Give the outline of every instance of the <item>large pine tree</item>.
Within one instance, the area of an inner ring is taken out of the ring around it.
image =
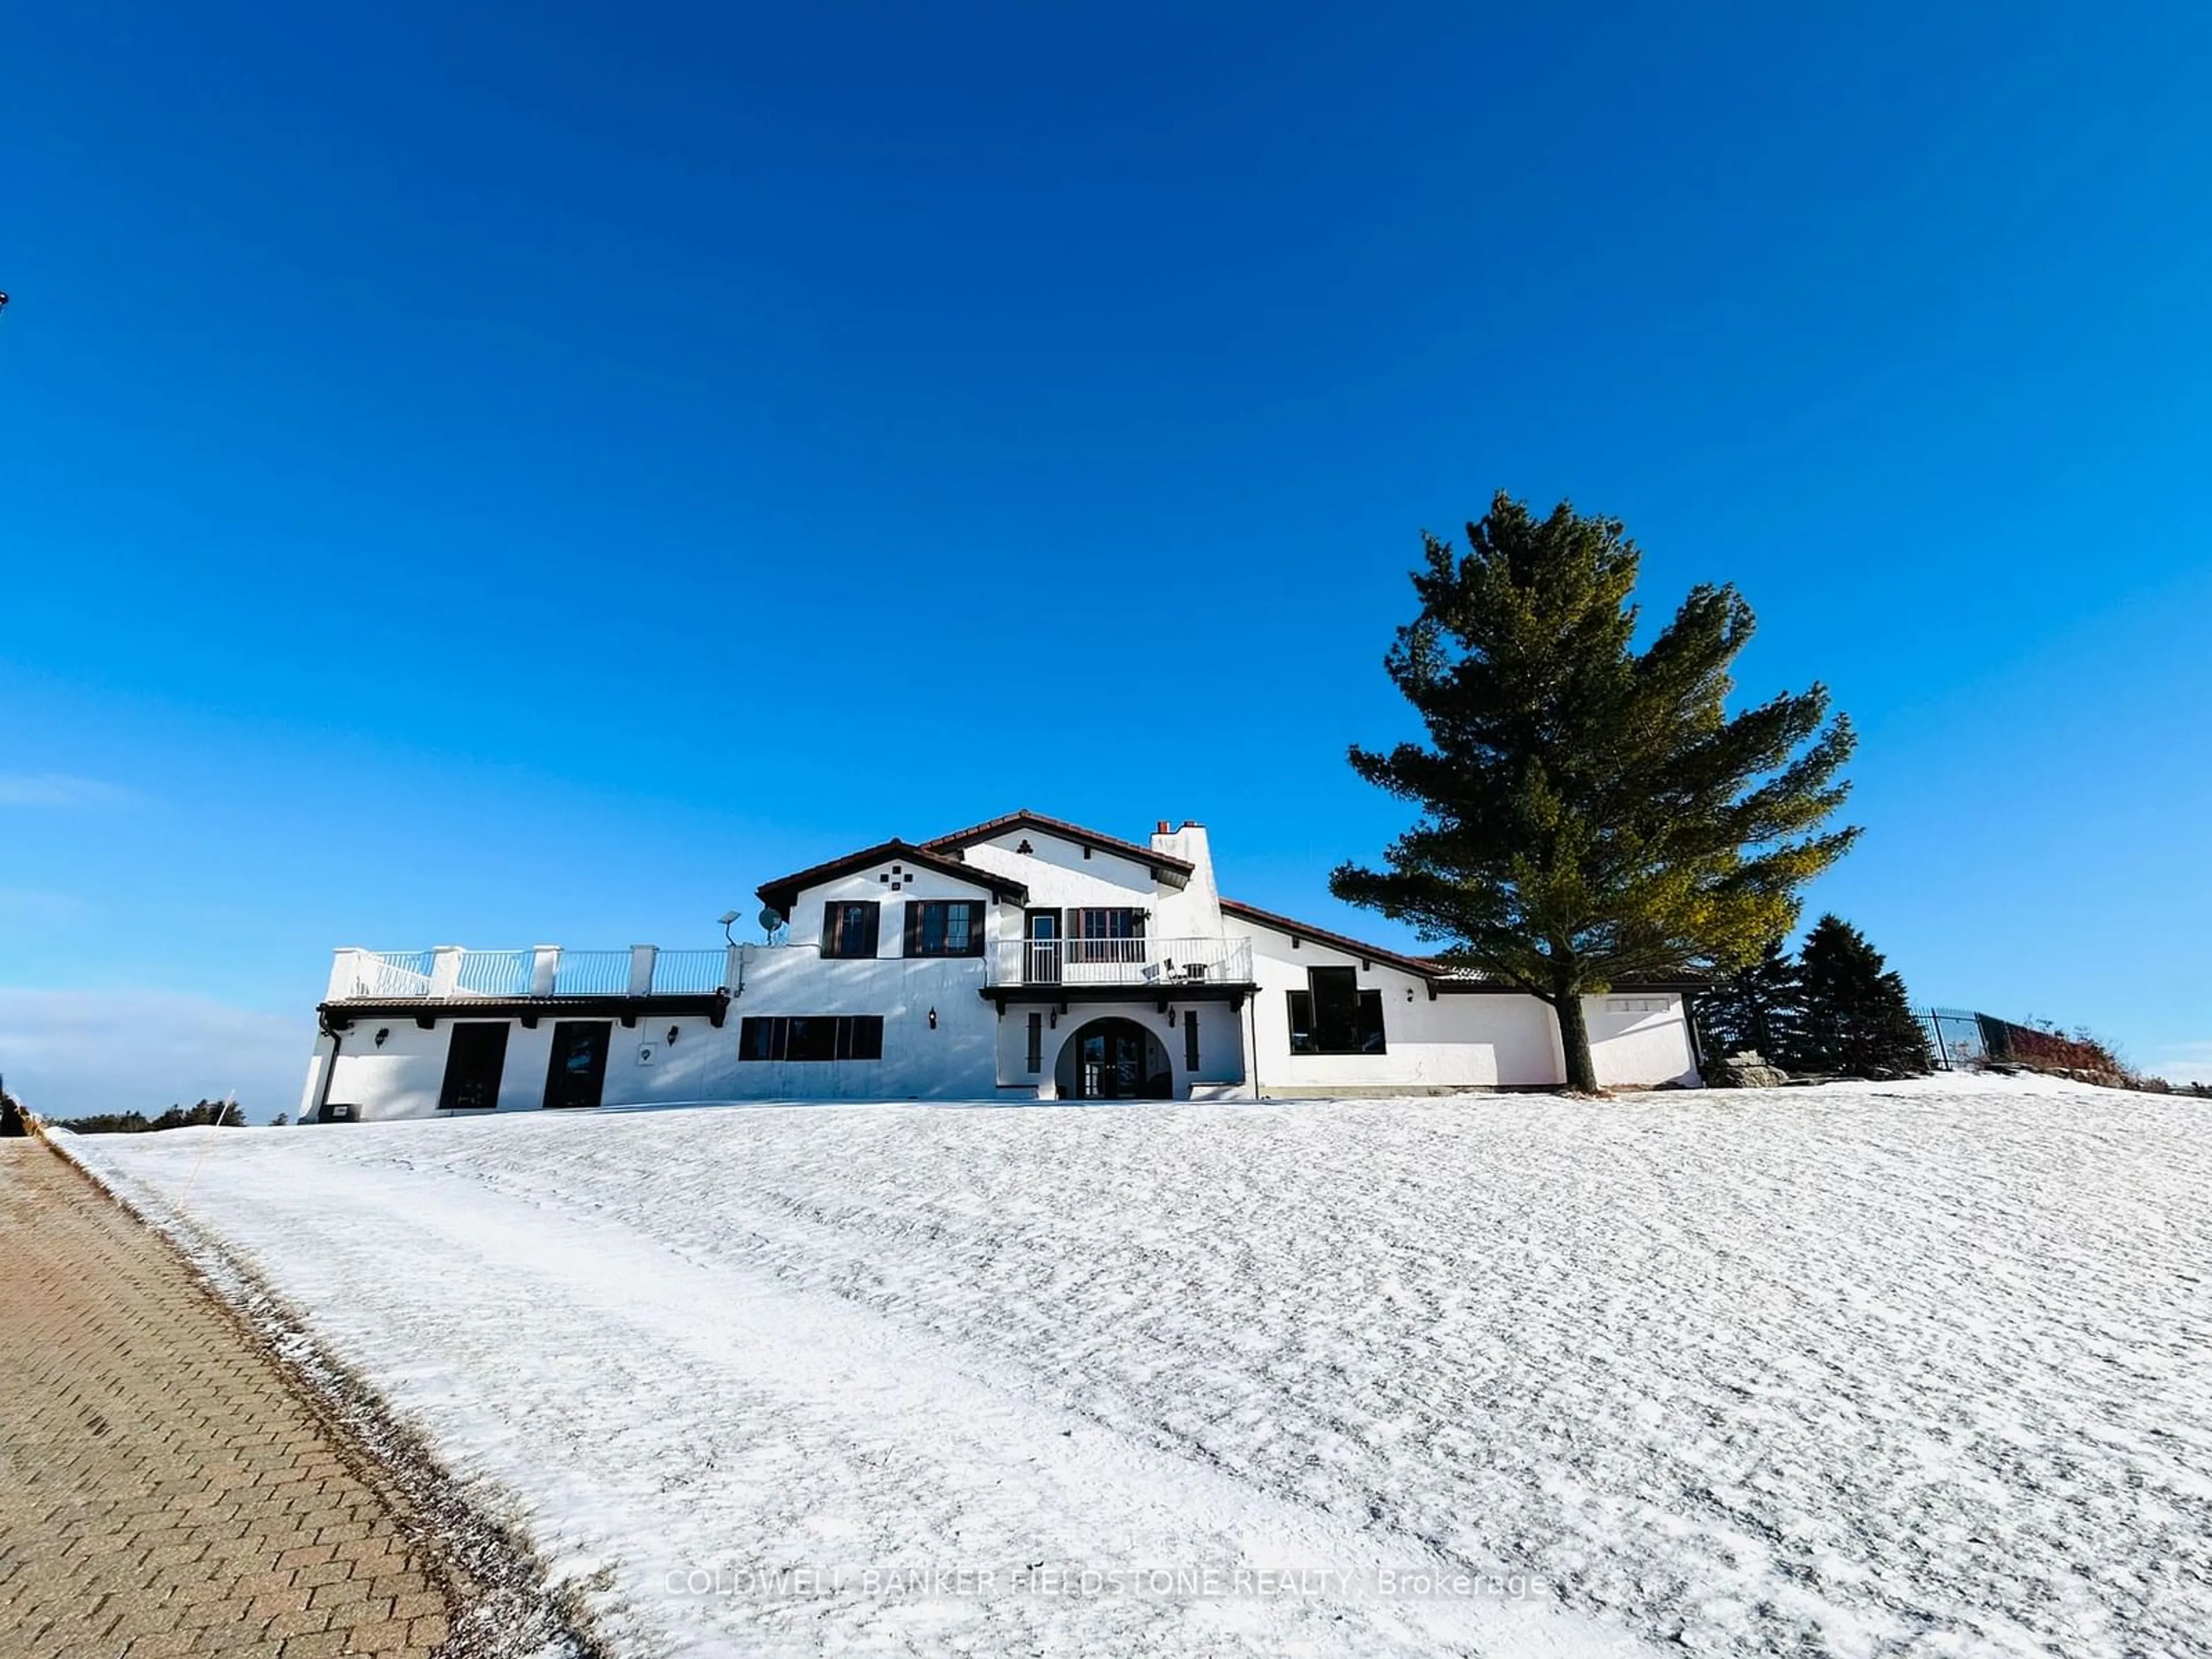
[[[1925,1030],[1911,1009],[1905,984],[1859,931],[1831,914],[1823,916],[1808,935],[1800,954],[1804,1011],[1803,1029],[1791,1062],[1796,1069],[1873,1079],[1926,1074],[1934,1068]]]
[[[1385,667],[1425,722],[1430,744],[1403,743],[1384,754],[1353,746],[1350,762],[1364,778],[1421,808],[1419,821],[1386,850],[1384,870],[1344,864],[1330,878],[1336,896],[1407,921],[1443,948],[1441,958],[1530,992],[1556,1012],[1570,1088],[1597,1087],[1582,1000],[1623,981],[1680,974],[1698,961],[1747,962],[1795,923],[1797,889],[1847,850],[1856,830],[1821,830],[1849,788],[1837,775],[1854,745],[1847,720],[1826,722],[1827,693],[1818,684],[1729,714],[1730,665],[1753,633],[1753,613],[1731,586],[1698,586],[1643,651],[1634,648],[1638,553],[1620,521],[1577,514],[1565,502],[1542,520],[1501,492],[1483,520],[1468,527],[1468,552],[1425,535],[1426,565],[1412,575],[1420,610],[1398,633]]]
[[[1796,963],[1777,939],[1771,939],[1756,960],[1721,975],[1696,1000],[1700,1024],[1715,1057],[1750,1050],[1781,1067],[1790,1066],[1796,1056],[1803,1023],[1802,977]]]

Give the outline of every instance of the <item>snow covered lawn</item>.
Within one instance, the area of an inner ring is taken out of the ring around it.
[[[2212,1117],[2203,1103],[2027,1083],[1935,1081],[1589,1103],[1530,1097],[1242,1106],[735,1108],[76,1139],[71,1149],[155,1218],[203,1228],[256,1267],[488,1498],[511,1505],[625,1655],[910,1650],[988,1654],[1280,1653],[2112,1655],[2203,1651],[2212,1627]]]

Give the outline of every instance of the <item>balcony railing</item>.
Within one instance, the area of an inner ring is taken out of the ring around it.
[[[994,984],[1007,985],[1158,988],[1200,983],[1249,984],[1253,981],[1249,940],[1216,937],[1180,938],[1004,939],[994,942],[993,962]]]
[[[449,947],[419,951],[380,952],[349,948],[337,951],[327,994],[328,1000],[424,1000],[700,994],[735,988],[740,970],[738,948],[664,951],[647,945],[624,950],[570,951],[551,945],[524,949],[485,951]]]

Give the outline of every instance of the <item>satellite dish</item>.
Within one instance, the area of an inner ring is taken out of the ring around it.
[[[784,919],[781,913],[771,907],[764,906],[758,915],[757,921],[764,933],[772,937],[777,929],[783,925]]]

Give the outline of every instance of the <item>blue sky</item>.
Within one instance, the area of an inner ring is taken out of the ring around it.
[[[0,71],[0,1073],[52,1109],[149,1105],[235,1085],[258,1116],[294,1105],[330,945],[705,944],[763,878],[889,834],[926,835],[1024,805],[1136,836],[1162,815],[1208,822],[1228,891],[1387,940],[1403,936],[1325,897],[1328,867],[1376,851],[1405,819],[1342,761],[1407,727],[1380,665],[1425,527],[1455,531],[1498,489],[1622,516],[1644,547],[1648,609],[1700,580],[1735,580],[1761,619],[1740,676],[1747,697],[1822,678],[1860,726],[1856,852],[1811,897],[1863,926],[1923,999],[2095,1026],[2142,1064],[2212,1078],[2207,843],[2212,289],[2212,14],[2202,7],[1369,8],[1292,21],[1277,7],[573,8],[522,10],[40,8],[11,18]]]

